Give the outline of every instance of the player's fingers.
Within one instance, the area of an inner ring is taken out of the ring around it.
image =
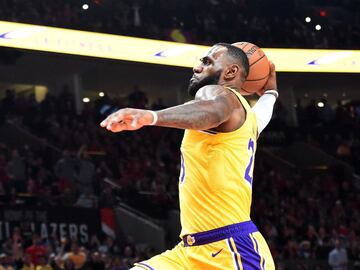
[[[108,125],[109,117],[109,116],[103,120],[100,124],[101,127],[106,127]]]
[[[112,125],[116,124],[118,121],[116,121],[114,117],[111,117],[111,119],[110,117],[106,123],[106,127],[109,131],[110,130]]]
[[[113,123],[112,125],[108,126],[107,127],[108,130],[112,132],[120,132],[127,129],[127,127],[126,123],[122,122],[118,123]]]
[[[107,122],[107,127],[111,128],[112,125],[117,123],[124,122],[125,122],[126,118],[126,114],[125,116],[123,112],[117,112],[113,114],[112,114],[109,118]]]
[[[110,114],[107,118],[100,123],[100,126],[103,127],[107,127],[111,121],[115,121],[113,120],[115,119],[117,114],[119,113],[117,112],[113,112],[115,113]]]
[[[262,89],[255,93],[259,96],[262,96],[263,95],[265,91],[265,87],[262,88]]]
[[[124,116],[128,113],[126,112],[130,110],[128,108],[122,109],[121,109],[111,114],[104,120],[99,124],[101,125],[99,126],[106,127],[116,122],[118,122],[122,121],[124,117]]]
[[[274,73],[275,71],[275,65],[271,60],[269,62],[270,66],[270,73]]]

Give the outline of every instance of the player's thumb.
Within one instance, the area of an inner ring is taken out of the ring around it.
[[[278,89],[277,86],[276,72],[275,68],[275,64],[271,61],[269,61],[270,65],[270,73],[269,78],[266,85],[266,90],[273,89]]]
[[[275,64],[271,61],[269,61],[270,67],[270,73],[273,74],[275,73]]]

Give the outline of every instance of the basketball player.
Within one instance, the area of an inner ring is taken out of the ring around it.
[[[252,192],[254,159],[257,137],[270,120],[277,95],[276,75],[274,65],[271,65],[271,74],[267,83],[264,94],[255,105],[253,110],[239,92],[249,72],[248,58],[242,50],[229,44],[220,43],[213,46],[198,66],[193,69],[194,74],[190,80],[188,91],[190,95],[194,96],[194,100],[181,105],[158,111],[154,111],[126,108],[113,113],[102,122],[101,126],[113,132],[119,132],[125,130],[136,130],[144,126],[150,125],[186,129],[181,147],[181,169],[179,181],[179,193],[182,229],[181,234],[182,241],[174,248],[143,262],[136,263],[132,270],[183,270],[187,269],[206,270],[234,269],[239,270],[268,270],[275,269],[273,260],[266,242],[250,218],[250,212]]]

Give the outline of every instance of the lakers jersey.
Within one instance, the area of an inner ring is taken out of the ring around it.
[[[182,229],[181,236],[193,233],[206,231],[232,224],[250,220],[250,212],[252,197],[252,188],[254,161],[256,149],[257,128],[256,117],[246,100],[235,90],[227,88],[238,97],[246,112],[246,120],[240,128],[232,132],[222,133],[211,131],[186,130],[184,136],[181,147],[181,168],[179,180],[179,193]]]

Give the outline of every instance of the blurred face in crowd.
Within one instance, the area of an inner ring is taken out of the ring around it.
[[[130,246],[126,246],[124,251],[124,255],[127,257],[132,257],[133,255],[133,251],[131,247]]]
[[[107,254],[102,253],[104,254],[101,254],[101,261],[105,262],[106,263],[110,263],[111,261],[111,257],[106,255]]]
[[[8,261],[8,257],[5,253],[1,253],[3,254],[0,254],[0,265],[6,265],[7,261]]]
[[[340,240],[338,239],[336,239],[335,242],[335,248],[339,249],[341,246]]]
[[[207,85],[214,85],[218,84],[223,70],[225,65],[225,59],[224,54],[226,54],[227,50],[225,47],[216,45],[211,48],[207,55],[202,58],[200,64],[193,68],[193,75],[190,80],[188,88],[188,92],[191,96],[195,96],[197,91],[201,88]]]
[[[111,247],[112,245],[113,247],[113,239],[111,237],[107,237],[106,240],[106,244]]]
[[[99,252],[94,252],[92,255],[92,259],[95,263],[96,262],[100,261],[101,258]]]
[[[33,244],[38,246],[41,245],[41,237],[37,235],[34,235],[33,238]]]
[[[79,247],[77,243],[72,243],[71,247],[71,251],[74,253],[78,253],[79,251]]]

